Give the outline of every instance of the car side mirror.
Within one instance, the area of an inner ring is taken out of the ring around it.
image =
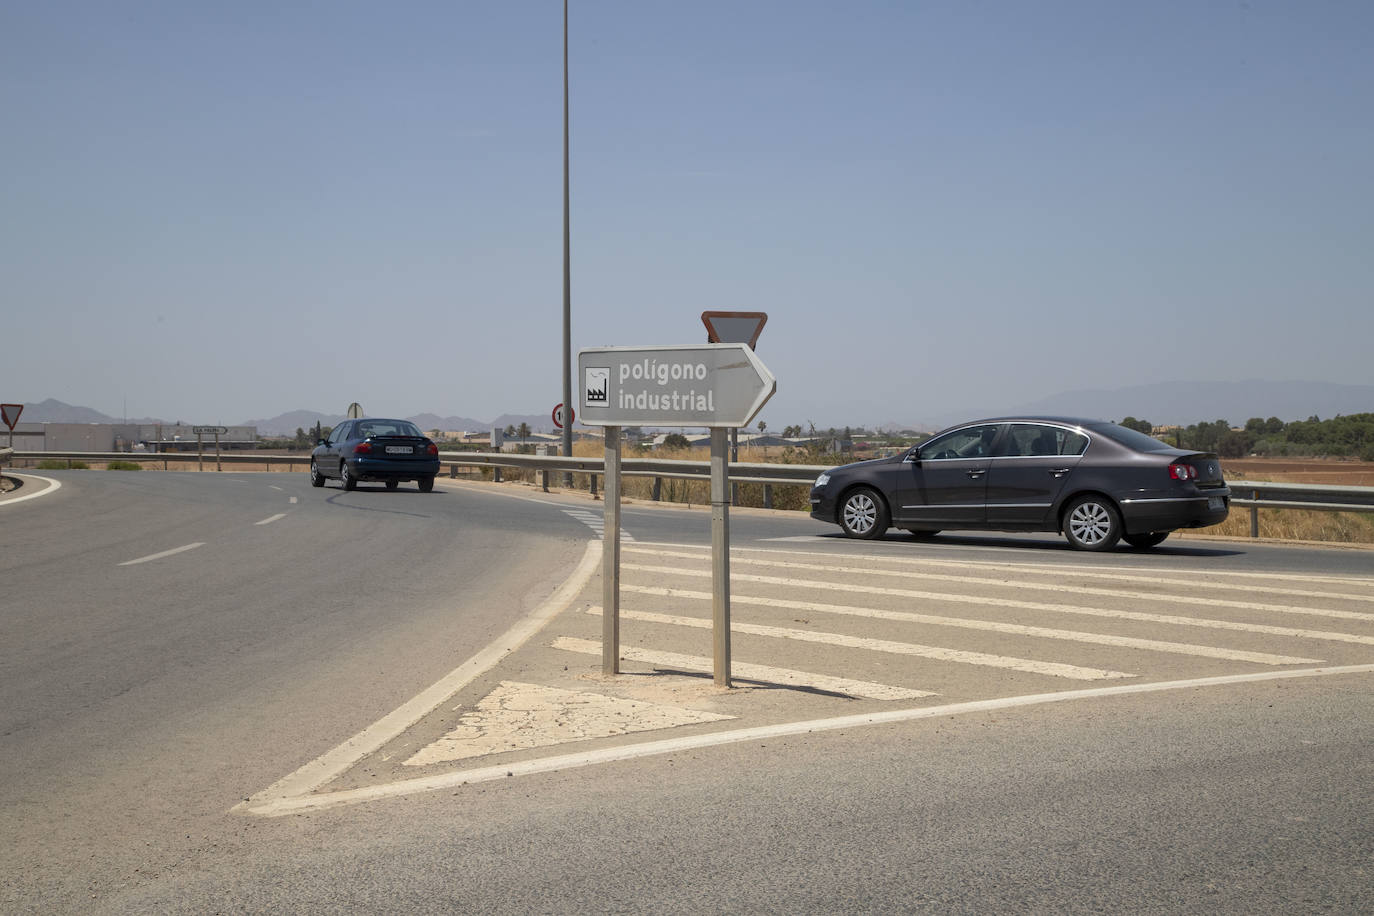
[[[326,446],[329,444],[327,439],[321,438],[317,440],[317,446]]]

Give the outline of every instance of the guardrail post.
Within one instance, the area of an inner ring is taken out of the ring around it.
[[[590,494],[593,499],[598,499],[597,479],[597,475],[593,473],[590,476]]]
[[[546,493],[549,492],[549,472],[547,468],[541,470],[541,479],[542,491]]]
[[[771,484],[763,484],[763,508],[768,509],[773,509],[773,489]]]
[[[662,481],[662,477],[653,477],[651,501],[657,502],[661,501]]]
[[[497,483],[503,482],[502,475],[502,470],[500,466],[493,466],[493,481]]]
[[[1259,506],[1251,506],[1250,511],[1250,534],[1251,538],[1259,538]],[[1251,499],[1257,501],[1258,499],[1258,490],[1253,490]]]

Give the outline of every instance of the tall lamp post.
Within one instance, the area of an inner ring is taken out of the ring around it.
[[[570,205],[569,182],[569,100],[568,77],[568,0],[564,0],[563,57],[563,224],[563,385],[562,402],[564,406],[562,430],[562,455],[569,459],[572,455],[572,425],[574,413],[572,396],[570,263]],[[564,474],[564,487],[571,488],[573,484],[571,471]]]

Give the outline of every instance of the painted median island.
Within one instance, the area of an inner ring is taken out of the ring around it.
[[[621,430],[622,426],[703,427],[711,429],[711,476],[714,681],[724,687],[730,684],[728,431],[747,425],[776,391],[776,380],[746,343],[719,343],[702,345],[650,348],[614,347],[582,349],[578,356],[578,377],[582,386],[581,419],[584,424],[605,427],[605,477],[603,577],[603,674],[619,673],[619,578],[620,556]]]

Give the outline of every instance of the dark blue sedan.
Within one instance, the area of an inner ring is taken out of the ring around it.
[[[416,481],[420,492],[431,492],[439,467],[438,447],[410,421],[380,418],[356,418],[343,421],[330,432],[328,439],[322,439],[312,453],[310,472],[312,486],[322,487],[327,479],[339,478],[345,490],[354,490],[360,481],[381,481],[390,489],[396,489],[401,481]]]

